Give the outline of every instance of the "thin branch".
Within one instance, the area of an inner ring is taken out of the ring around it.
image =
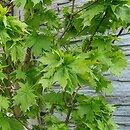
[[[66,1],[68,2],[57,3],[58,7],[60,5],[62,5],[70,3],[70,1]]]
[[[74,12],[74,8],[75,0],[72,0],[72,6],[71,15],[68,23],[64,31],[60,37],[59,40],[63,38],[63,37],[66,33],[70,27],[72,22]]]
[[[124,27],[122,27],[118,34],[117,33],[116,37],[119,37],[122,33],[124,29],[122,28]],[[113,40],[112,42],[114,45],[115,40]]]
[[[66,93],[66,92],[67,91],[63,92],[63,100],[65,104],[65,106],[67,106]]]
[[[106,17],[107,13],[107,11],[106,11],[103,16],[96,28],[94,32],[90,38],[89,42],[87,43],[89,44],[86,44],[83,50],[84,52],[87,51],[92,42],[95,35],[102,23]]]
[[[71,20],[73,18],[74,10],[75,0],[72,0],[72,5],[71,16]]]
[[[29,48],[27,48],[26,54],[24,62],[23,69],[24,71],[28,70],[31,57],[31,49]]]
[[[40,103],[40,99],[38,99],[37,114],[37,118],[39,126],[39,130],[42,130],[42,121],[39,108]]]
[[[77,15],[78,14],[88,8],[92,5],[98,1],[96,0],[92,2],[85,7],[74,13],[73,16]]]
[[[79,32],[77,34],[75,38],[81,34],[86,28],[87,30],[87,26],[84,28]]]
[[[8,61],[8,57],[6,60],[6,67],[7,65],[6,70],[8,82],[8,90],[10,97],[11,100],[12,94],[12,89],[10,76],[10,70]]]
[[[70,19],[64,31],[60,37],[59,39],[62,39],[63,37],[66,33],[71,25],[71,21]]]
[[[68,124],[70,117],[73,107],[74,103],[74,100],[79,89],[79,87],[76,91],[75,93],[74,91],[70,98],[70,100],[68,106],[68,111],[65,121],[66,124]]]
[[[13,96],[12,98],[13,95],[12,90],[13,90],[11,80],[10,74],[11,72],[10,73],[11,69],[10,71],[9,60],[9,55],[6,59],[6,54],[4,48],[3,49],[5,58],[6,66],[6,70],[8,82],[7,89],[9,94],[11,105],[13,105],[12,100]],[[20,115],[18,112],[20,110],[18,106],[18,110],[17,108],[18,111],[16,112],[14,108],[16,107],[12,108],[14,107],[11,107],[13,114],[16,120],[17,119],[18,119]],[[10,62],[11,62],[11,61],[10,60]]]
[[[75,0],[72,0],[72,9],[70,19],[64,31],[60,37],[59,40],[63,38],[63,37],[66,33],[70,27],[73,19],[75,15],[76,16],[78,14],[92,5],[96,2],[98,1],[96,0],[94,1],[89,4],[85,7],[75,13],[74,12],[74,8]]]

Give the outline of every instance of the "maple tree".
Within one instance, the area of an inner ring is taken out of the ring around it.
[[[52,0],[16,0],[15,3],[7,3],[3,0],[0,6],[0,47],[1,51],[0,58],[0,130],[21,130],[26,129],[31,130],[69,130],[73,124],[75,130],[115,130],[117,127],[112,117],[114,107],[106,102],[103,93],[110,94],[112,90],[112,82],[105,78],[104,73],[109,71],[112,74],[119,76],[122,69],[125,69],[127,62],[121,48],[113,43],[120,40],[119,37],[125,28],[129,31],[128,27],[130,23],[130,0],[96,0],[88,1],[79,7],[75,7],[75,0],[72,0],[72,6],[61,9],[60,12],[64,19],[60,19],[54,10],[50,8],[52,4]],[[20,20],[8,12],[11,4],[15,4],[12,7],[16,6],[21,7],[24,11],[24,20]],[[79,94],[79,90],[86,86],[94,91],[96,95]],[[37,124],[32,125],[32,129],[28,125],[28,119],[37,119]]]

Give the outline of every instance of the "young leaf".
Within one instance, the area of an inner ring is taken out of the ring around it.
[[[48,36],[42,35],[38,35],[30,37],[28,41],[27,42],[27,46],[32,47],[32,51],[33,53],[36,57],[40,55],[41,54],[43,49],[48,51],[49,49],[50,51],[51,40]]]
[[[22,87],[16,92],[18,93],[14,96],[13,100],[14,98],[14,105],[20,105],[22,111],[25,112],[28,110],[29,110],[30,107],[37,104],[36,101],[36,95],[33,94],[33,90],[32,89],[29,85],[28,83],[24,84],[20,83],[20,87]]]
[[[84,12],[83,13],[79,18],[82,18],[83,19],[83,23],[84,27],[89,26],[90,26],[91,22],[92,19],[97,15],[103,12],[105,8],[104,5],[100,4],[102,5],[97,5],[88,10]]]

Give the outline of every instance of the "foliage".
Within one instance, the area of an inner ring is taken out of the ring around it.
[[[21,7],[24,11],[24,20],[18,20],[17,17],[9,15],[10,6],[12,3],[7,4],[5,8],[0,5],[0,47],[1,51],[0,60],[0,130],[17,130],[18,127],[21,130],[25,128],[29,130],[69,130],[72,124],[76,130],[115,130],[117,127],[112,117],[114,107],[106,102],[103,96],[103,93],[110,94],[112,90],[112,82],[105,78],[104,73],[109,71],[112,74],[119,76],[121,72],[127,65],[126,60],[121,48],[114,42],[121,40],[117,37],[120,36],[124,29],[127,29],[130,23],[130,0],[94,0],[86,2],[81,6],[74,9],[75,0],[72,0],[72,6],[69,8],[63,8],[60,12],[64,19],[60,19],[57,13],[51,9],[52,4],[52,0],[16,0],[15,6]],[[92,95],[90,96],[86,94],[80,94],[78,91],[86,86],[94,91],[96,96]],[[28,126],[28,120],[35,119],[37,120],[37,124],[33,124],[31,129]]]

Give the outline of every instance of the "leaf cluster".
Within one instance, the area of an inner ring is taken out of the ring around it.
[[[72,0],[72,6],[60,10],[60,14],[63,18],[61,19],[57,13],[51,7],[54,3],[50,0],[16,0],[16,4],[13,6],[20,7],[24,10],[24,17],[23,21],[18,19],[16,16],[8,16],[8,11],[7,7],[3,7],[0,4],[0,48],[1,52],[0,57],[0,130],[17,130],[18,127],[21,130],[25,128],[29,130],[69,130],[73,124],[75,130],[116,130],[116,125],[112,117],[114,107],[108,104],[102,94],[111,94],[112,90],[112,83],[104,75],[105,72],[119,76],[121,72],[125,68],[127,64],[125,56],[122,51],[122,49],[114,43],[121,40],[118,37],[122,34],[123,30],[128,30],[130,22],[130,0],[95,0],[86,2],[83,6],[73,8],[76,1]],[[88,91],[90,89],[94,91],[94,95],[90,95],[89,93],[81,94],[78,91],[87,87]],[[36,119],[37,123],[32,125],[30,129],[28,126],[28,120],[32,119]]]

